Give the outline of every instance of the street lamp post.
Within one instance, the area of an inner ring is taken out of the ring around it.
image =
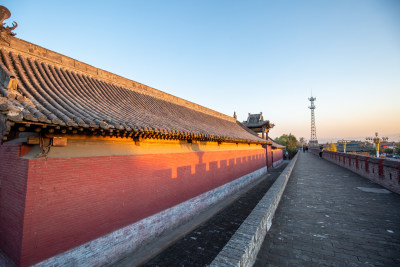
[[[378,137],[378,132],[376,132],[375,135],[375,137],[368,137],[365,139],[369,141],[373,141],[374,144],[375,142],[376,150],[376,157],[380,158],[379,157],[379,145],[381,141],[385,142],[389,139],[386,137],[381,137],[383,138]]]
[[[346,147],[347,143],[352,142],[348,140],[339,140],[338,142],[342,144],[344,149],[344,153],[346,153]]]

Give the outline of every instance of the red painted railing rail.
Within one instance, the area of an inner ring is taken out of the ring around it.
[[[381,185],[386,188],[396,193],[400,194],[400,161],[393,160],[388,158],[380,158],[364,156],[346,153],[330,151],[324,151],[322,157],[327,160],[350,170]],[[310,149],[311,152],[319,157],[319,149]]]

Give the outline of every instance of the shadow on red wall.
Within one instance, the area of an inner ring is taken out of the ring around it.
[[[69,158],[27,159],[15,158],[16,164],[24,162],[29,164],[29,169],[16,178],[10,169],[9,172],[10,179],[2,180],[0,210],[3,217],[10,215],[4,214],[4,206],[16,199],[19,206],[25,206],[25,211],[13,216],[23,223],[23,229],[15,229],[15,233],[4,232],[11,221],[7,218],[0,222],[0,238],[7,240],[14,236],[20,236],[19,240],[12,240],[13,244],[21,242],[15,246],[3,242],[1,248],[18,264],[28,266],[133,223],[222,185],[261,168],[266,166],[265,149],[242,150],[157,154]],[[16,182],[26,187],[26,196],[19,190],[10,185]],[[8,160],[13,157],[9,155],[4,160]]]

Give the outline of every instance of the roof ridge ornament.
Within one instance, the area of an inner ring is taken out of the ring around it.
[[[6,33],[7,35],[14,36],[17,34],[11,31],[15,30],[17,28],[18,24],[17,22],[13,21],[12,27],[8,26],[4,26],[7,24],[3,22],[3,21],[11,17],[11,12],[5,7],[1,5],[0,6],[0,32],[1,34]]]

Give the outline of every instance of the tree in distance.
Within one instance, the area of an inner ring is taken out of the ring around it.
[[[386,150],[385,148],[383,152],[387,154],[385,155],[393,155],[394,150],[390,148],[386,148]]]
[[[328,149],[330,151],[337,151],[337,147],[336,146],[332,141]]]
[[[396,144],[396,148],[395,146],[394,152],[395,154],[400,155],[400,142],[399,142],[397,143]]]
[[[275,139],[276,142],[286,147],[286,150],[290,155],[295,154],[298,142],[295,136],[290,134],[289,135],[285,134],[283,134],[283,135]]]

